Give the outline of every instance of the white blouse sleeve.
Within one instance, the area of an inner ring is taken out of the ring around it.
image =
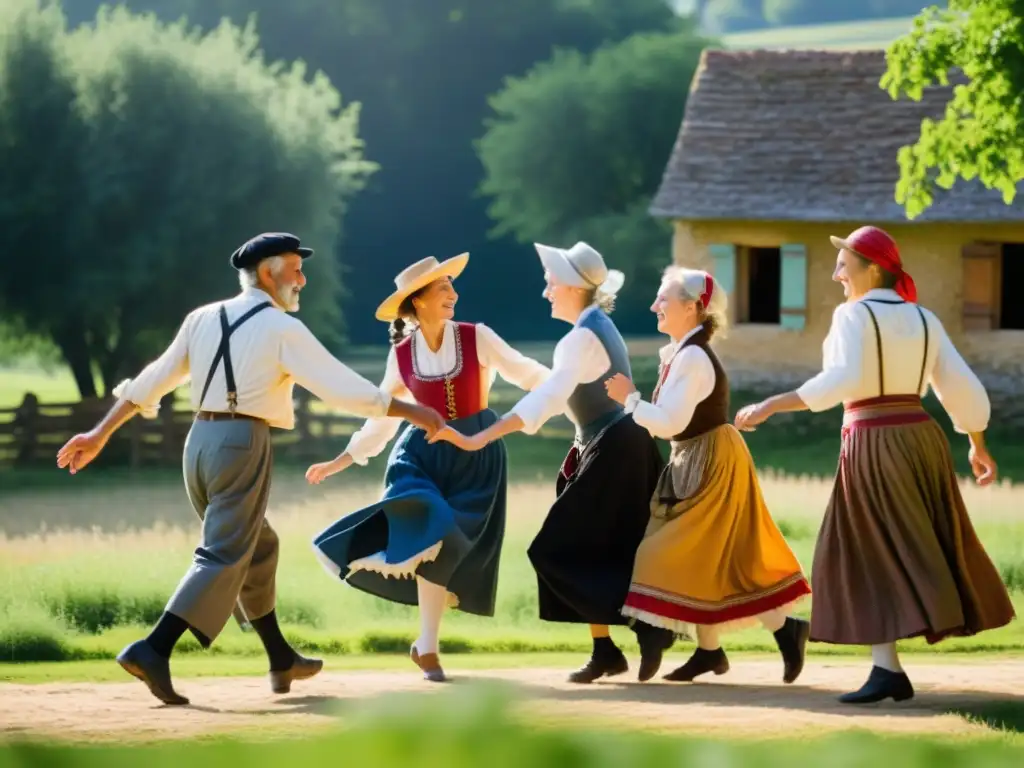
[[[495,332],[484,324],[477,324],[478,359],[482,366],[495,369],[505,380],[523,390],[532,391],[552,372],[544,365],[524,355],[512,347]]]
[[[811,412],[825,411],[856,395],[862,375],[864,338],[864,327],[855,316],[857,303],[841,304],[834,313],[830,330],[823,344],[823,370],[795,391]]]
[[[351,437],[345,451],[357,465],[365,466],[370,459],[380,454],[397,433],[402,423],[402,418],[382,416],[368,419]],[[395,350],[393,346],[388,355],[385,372],[380,387],[381,391],[393,396],[410,402],[414,401],[400,376]]]
[[[669,439],[684,431],[692,419],[696,406],[712,393],[716,379],[714,368],[706,352],[699,347],[691,346],[682,350],[672,362],[666,379],[660,391],[657,404],[636,400],[632,415],[635,422],[656,438]]]
[[[939,320],[931,315],[928,329],[938,337],[937,355],[928,381],[952,420],[955,431],[962,433],[981,432],[988,428],[991,412],[990,400],[984,386],[957,350]]]
[[[610,360],[601,342],[593,332],[585,328],[574,328],[556,346],[551,374],[538,386],[522,398],[508,413],[520,416],[524,424],[523,433],[534,434],[551,418],[565,411],[569,399],[579,384],[594,381],[610,367]]]

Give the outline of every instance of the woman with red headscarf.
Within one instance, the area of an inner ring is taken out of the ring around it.
[[[824,370],[796,390],[739,410],[735,426],[749,431],[777,412],[805,410],[821,411],[844,404],[841,451],[834,489],[825,513],[814,556],[811,641],[872,647],[873,668],[863,688],[839,697],[843,703],[871,703],[891,698],[897,701],[913,698],[914,690],[899,662],[895,642],[922,635],[932,644],[950,636],[966,636],[1007,625],[1015,613],[998,572],[976,536],[960,492],[948,442],[940,427],[922,407],[921,398],[930,384],[959,432],[970,436],[970,463],[979,486],[994,482],[997,467],[985,445],[984,434],[990,418],[990,403],[983,385],[963,360],[934,314],[918,306],[915,283],[904,268],[894,239],[877,227],[861,227],[846,238],[831,238],[839,251],[833,279],[842,285],[848,301],[837,308],[824,346]]]
[[[671,441],[671,457],[658,482],[650,503],[651,515],[644,539],[637,550],[630,587],[622,612],[627,617],[683,635],[696,635],[697,647],[689,660],[664,679],[688,682],[705,673],[724,674],[730,666],[719,639],[724,632],[759,624],[773,634],[783,660],[783,682],[792,683],[802,671],[809,623],[788,615],[792,606],[811,592],[809,582],[763,500],[752,459],[743,438],[729,422],[729,385],[727,375],[710,345],[712,337],[724,330],[727,298],[712,276],[703,271],[669,267],[651,310],[657,314],[659,331],[669,336],[672,342],[661,350],[661,371],[651,402],[641,400],[630,379],[620,374],[605,381],[609,396],[630,411],[635,422],[656,437]],[[654,675],[660,658],[651,657],[641,672],[642,680]]]

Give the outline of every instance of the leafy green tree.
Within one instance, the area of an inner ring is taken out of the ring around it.
[[[611,262],[632,277],[622,301],[632,307],[627,314],[643,328],[649,325],[645,311],[653,289],[647,278],[669,261],[670,240],[666,226],[652,220],[645,209],[661,178],[678,130],[690,85],[705,41],[691,32],[668,35],[635,36],[617,45],[604,47],[589,57],[575,51],[558,51],[550,61],[539,64],[522,77],[509,80],[505,88],[490,100],[495,114],[477,148],[486,173],[481,191],[492,200],[489,210],[497,237],[508,233],[524,244],[535,241],[569,243],[581,237],[605,252]]]
[[[936,188],[950,189],[957,179],[979,179],[987,188],[1000,190],[1007,205],[1015,200],[1017,185],[1024,176],[1024,0],[950,0],[947,8],[929,7],[916,17],[912,31],[892,44],[887,51],[887,71],[880,83],[894,99],[903,96],[919,101],[926,86],[950,84],[952,72],[959,70],[968,82],[957,85],[941,119],[923,121],[917,143],[901,148],[898,156],[901,175],[894,194],[911,219],[921,214],[933,204]]]
[[[238,287],[227,256],[244,239],[264,230],[290,230],[327,255],[333,251],[346,203],[374,167],[364,161],[357,133],[358,105],[341,108],[340,96],[323,75],[308,78],[304,65],[267,65],[259,55],[255,33],[224,23],[206,35],[118,9],[102,9],[94,23],[68,34],[60,10],[33,0],[12,0],[2,5],[0,51],[0,246],[9,256],[0,290],[0,305],[30,333],[52,339],[69,365],[83,397],[97,395],[92,372],[98,371],[104,392],[162,348],[190,308],[231,294]],[[309,262],[310,286],[304,293],[303,317],[329,344],[340,341],[339,281],[337,260],[323,257]]]
[[[473,143],[483,132],[489,96],[501,88],[505,77],[521,75],[537,62],[548,59],[556,45],[589,53],[607,41],[619,41],[636,32],[667,31],[683,23],[663,0],[295,0],[125,0],[132,10],[154,10],[166,21],[187,14],[189,21],[210,30],[225,16],[242,26],[252,15],[262,48],[270,59],[304,59],[312,70],[323,70],[346,99],[361,103],[360,130],[366,141],[366,156],[382,166],[354,202],[345,223],[343,263],[349,294],[344,307],[352,341],[382,344],[385,330],[372,316],[376,304],[390,289],[393,275],[417,258],[471,251],[474,265],[460,279],[460,317],[486,319],[509,337],[521,339],[560,333],[540,301],[514,311],[494,307],[490,289],[494,282],[514,279],[525,249],[510,238],[490,239],[486,201],[475,194],[483,174]],[[75,0],[76,12],[81,13],[91,0]]]

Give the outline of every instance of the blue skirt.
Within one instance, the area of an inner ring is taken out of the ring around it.
[[[428,444],[424,430],[410,425],[404,430],[390,454],[385,474],[385,490],[381,501],[341,518],[314,538],[314,550],[328,571],[360,590],[397,603],[417,605],[416,575],[448,589],[450,606],[481,616],[494,616],[498,568],[506,521],[507,454],[503,441],[495,441],[478,452],[466,452],[447,442]],[[497,414],[489,408],[473,416],[448,422],[450,427],[470,436],[496,423]]]

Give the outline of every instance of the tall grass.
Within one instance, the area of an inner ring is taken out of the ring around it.
[[[20,520],[19,534],[0,534],[0,656],[7,661],[108,658],[155,620],[188,564],[198,533],[198,521],[186,504],[179,482],[117,488],[86,486],[77,494],[36,492],[0,497],[0,527],[12,528],[3,521]],[[323,571],[310,550],[311,537],[339,516],[376,500],[380,485],[342,476],[314,489],[305,485],[298,471],[276,478],[269,517],[281,537],[282,552],[278,576],[279,610],[288,635],[301,647],[326,653],[404,652],[416,632],[415,609],[386,602],[347,587]],[[509,521],[501,565],[496,615],[492,620],[450,611],[443,626],[444,652],[584,651],[590,646],[586,631],[580,627],[541,623],[537,618],[536,579],[525,553],[554,497],[550,483],[519,481],[510,488]],[[1024,606],[1024,523],[1020,516],[1024,490],[1008,484],[982,489],[966,483],[963,492],[981,538],[1019,604]],[[810,568],[815,540],[831,485],[822,479],[793,479],[762,472],[763,490],[779,525],[806,569]],[[947,641],[939,650],[1024,649],[1024,630],[1016,623],[975,638]],[[231,625],[215,646],[217,653],[260,654],[259,641]],[[732,637],[729,648],[774,650],[772,638],[756,628]],[[632,634],[622,629],[618,638],[630,646]],[[186,641],[183,652],[198,651],[198,645]],[[908,650],[924,647],[911,641]]]

